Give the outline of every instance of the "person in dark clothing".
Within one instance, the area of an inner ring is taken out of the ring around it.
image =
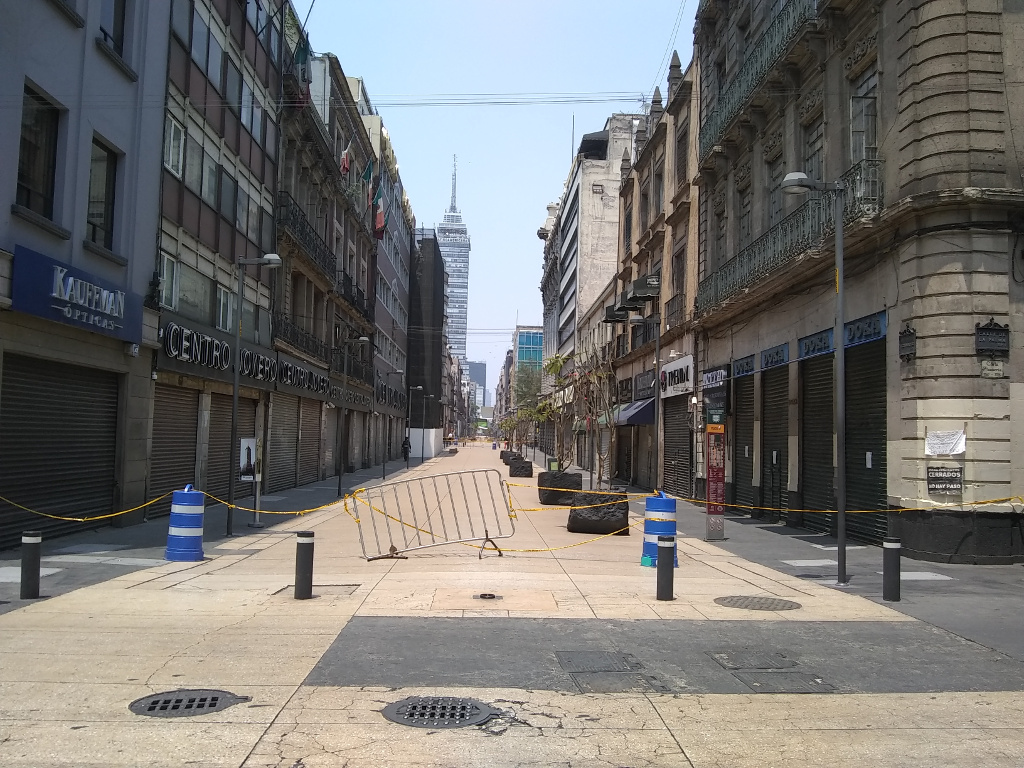
[[[403,459],[408,463],[411,451],[411,444],[408,436],[406,436],[402,444],[402,451]]]

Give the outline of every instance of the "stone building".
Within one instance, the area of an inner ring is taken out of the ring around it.
[[[902,537],[904,552],[916,557],[982,562],[1023,557],[1019,515],[1003,500],[1024,488],[1024,414],[1021,410],[1024,255],[1021,250],[1021,102],[1014,100],[1022,72],[1013,47],[1021,40],[1022,14],[998,0],[952,5],[944,0],[823,3],[702,0],[697,13],[695,48],[700,64],[699,203],[699,284],[696,295],[698,372],[728,366],[731,381],[727,428],[727,477],[732,499],[816,530],[834,531],[833,514],[796,511],[835,508],[834,350],[843,349],[846,368],[846,508],[870,511],[846,517],[849,535],[875,542],[889,532]],[[782,179],[791,171],[843,186],[844,272],[843,337],[833,338],[836,309],[834,190],[804,198],[782,194]],[[937,447],[936,433],[966,432],[962,447]],[[929,475],[952,475],[951,482],[929,482]],[[953,502],[959,511],[933,508]],[[924,508],[897,514],[889,508]]]

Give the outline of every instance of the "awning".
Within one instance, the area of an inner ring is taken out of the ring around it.
[[[612,422],[613,424],[617,423],[618,414],[625,408],[629,406],[623,405],[617,405],[612,407]],[[597,422],[599,427],[606,427],[608,423],[605,412],[598,416]]]
[[[616,416],[615,423],[618,426],[654,424],[654,398],[635,401],[627,405],[623,406]]]

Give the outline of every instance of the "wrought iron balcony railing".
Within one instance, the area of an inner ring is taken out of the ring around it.
[[[629,336],[625,333],[621,333],[616,336],[614,340],[614,357],[617,358],[623,357],[629,354]]]
[[[835,231],[834,206],[836,192],[832,191],[812,197],[741,251],[732,259],[701,282],[698,287],[696,302],[697,315],[703,315],[730,297],[764,279],[802,253],[821,244],[823,239]],[[860,161],[841,177],[845,185],[844,223],[877,216],[883,203],[882,174],[882,161],[877,159]]]
[[[280,191],[278,195],[278,227],[288,231],[301,247],[311,261],[320,269],[333,285],[336,278],[336,257],[308,220],[304,211],[288,192]]]
[[[674,327],[680,325],[685,319],[685,295],[681,294],[677,294],[666,302],[665,307],[666,322],[669,327]]]
[[[788,0],[776,17],[760,37],[745,53],[746,57],[739,70],[719,96],[716,104],[700,128],[698,136],[700,159],[705,160],[715,145],[720,143],[725,131],[744,106],[751,95],[791,47],[803,25],[815,19],[817,14],[817,0]]]
[[[274,337],[326,363],[329,359],[328,354],[328,347],[326,343],[307,331],[301,328],[283,314],[274,314]]]

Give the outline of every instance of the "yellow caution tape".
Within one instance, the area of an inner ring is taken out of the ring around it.
[[[169,496],[172,492],[168,492],[156,498],[134,507],[117,512],[85,518],[77,517],[70,517],[54,515],[38,511],[27,507],[0,495],[0,500],[12,506],[32,514],[54,520],[74,522],[88,522],[109,519],[136,511],[156,503]]]

